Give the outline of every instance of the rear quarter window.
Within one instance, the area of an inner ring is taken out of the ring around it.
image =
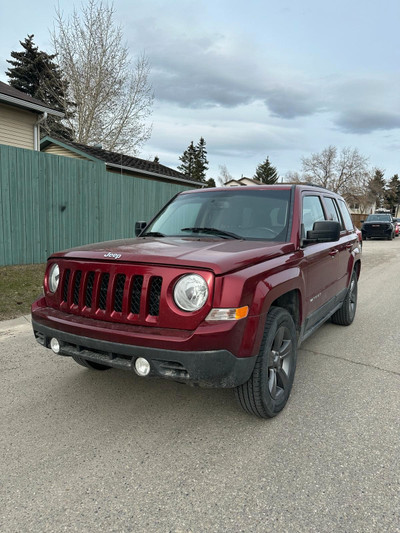
[[[331,197],[324,196],[324,201],[327,212],[328,218],[328,220],[336,221],[340,223],[342,231],[344,229],[344,225],[340,213],[339,208],[337,204],[335,199]]]
[[[347,207],[345,203],[342,199],[338,199],[338,202],[345,226],[346,230],[351,231],[355,230],[354,229],[354,225]]]

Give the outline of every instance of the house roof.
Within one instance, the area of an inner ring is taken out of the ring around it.
[[[26,109],[33,112],[40,113],[46,112],[49,114],[61,117],[65,114],[50,107],[47,104],[23,92],[16,89],[5,83],[0,81],[0,103],[5,103]]]
[[[158,163],[102,149],[101,147],[95,146],[90,146],[62,139],[51,137],[44,137],[41,142],[41,148],[42,150],[51,144],[55,144],[93,161],[103,161],[107,167],[121,170],[132,171],[152,177],[168,179],[170,181],[176,181],[197,187],[202,185],[197,181],[191,180],[185,175],[171,168]]]

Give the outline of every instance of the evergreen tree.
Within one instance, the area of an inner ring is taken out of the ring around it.
[[[186,175],[190,178],[190,179],[204,183],[211,183],[211,181],[206,179],[206,171],[208,168],[206,145],[205,139],[201,137],[196,146],[194,146],[193,140],[183,154],[179,158],[182,163],[177,169]],[[208,186],[215,186],[214,180],[212,180],[213,185]]]
[[[195,149],[196,153],[194,171],[193,178],[197,181],[206,182],[206,170],[208,170],[208,164],[206,147],[206,143],[203,137],[201,137]]]
[[[385,190],[386,183],[384,177],[384,172],[379,169],[375,169],[373,177],[369,182],[368,187],[371,193],[371,198],[374,203],[375,201],[376,208],[382,208],[384,204]]]
[[[271,165],[268,156],[265,161],[257,166],[255,175],[252,178],[264,184],[272,184],[276,183],[279,177],[276,168]]]
[[[68,84],[59,66],[53,61],[56,56],[55,54],[51,55],[39,50],[33,41],[33,34],[24,39],[26,41],[20,41],[23,51],[19,52],[15,51],[11,52],[11,56],[14,60],[6,60],[11,66],[6,73],[9,79],[9,85],[45,103],[51,108],[64,113],[68,117],[71,113],[72,103],[68,101],[66,95]],[[48,116],[47,120],[40,126],[45,135],[54,135],[72,140],[72,131],[64,126],[60,117]]]
[[[196,157],[196,149],[193,142],[192,140],[188,147],[184,152],[178,159],[183,163],[177,167],[179,171],[186,175],[191,179],[195,179],[193,177],[194,173]]]
[[[386,188],[385,195],[385,207],[390,210],[392,214],[395,214],[400,203],[400,181],[399,177],[396,173],[391,179]]]

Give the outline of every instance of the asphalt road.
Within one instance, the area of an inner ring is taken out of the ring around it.
[[[70,359],[58,357],[35,343],[27,319],[0,323],[0,446],[0,530],[4,532],[212,532],[400,532],[400,238],[393,241],[365,241],[356,321],[348,328],[327,323],[301,347],[293,392],[285,410],[274,420],[259,420],[240,411],[230,390],[202,390],[162,381],[147,381],[124,371],[93,372],[80,367]]]

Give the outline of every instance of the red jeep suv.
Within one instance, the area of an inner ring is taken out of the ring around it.
[[[32,323],[36,341],[61,356],[71,356],[77,363],[90,369],[106,370],[112,367],[136,372],[140,377],[156,376],[197,386],[234,388],[239,403],[249,413],[265,418],[277,415],[287,403],[294,378],[298,345],[327,320],[343,325],[351,324],[356,313],[357,289],[361,260],[360,245],[344,200],[338,195],[318,187],[301,185],[281,184],[268,186],[205,189],[183,192],[174,197],[149,224],[137,223],[137,238],[94,244],[56,253],[49,258],[44,281],[44,295],[32,305]]]

